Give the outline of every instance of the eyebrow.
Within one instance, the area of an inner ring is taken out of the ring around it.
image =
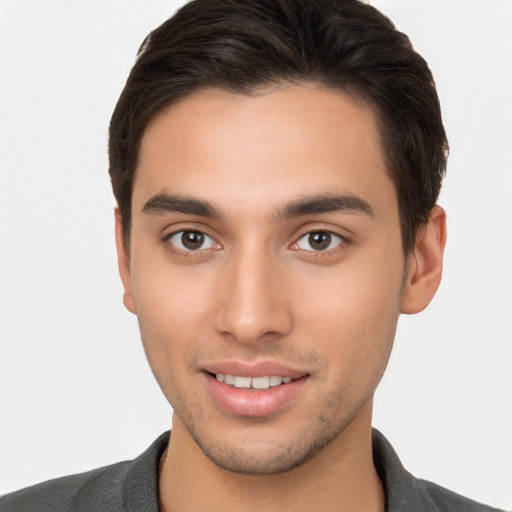
[[[374,215],[373,208],[362,198],[349,194],[336,195],[328,194],[315,195],[303,197],[289,203],[277,212],[276,217],[278,221],[298,217],[325,213],[340,212],[347,212],[362,213],[370,216]],[[207,201],[191,197],[161,192],[152,197],[143,205],[142,212],[160,216],[173,212],[220,220],[223,216],[217,208]]]
[[[144,205],[142,209],[142,212],[157,215],[163,215],[174,212],[191,215],[195,215],[213,219],[220,219],[222,216],[219,210],[215,208],[212,204],[206,201],[191,197],[171,194],[161,192],[150,198]]]
[[[306,196],[290,203],[283,208],[277,215],[278,219],[282,220],[297,217],[318,214],[336,212],[345,212],[362,213],[370,216],[374,216],[373,208],[366,201],[359,197],[350,194],[334,195],[323,195]]]

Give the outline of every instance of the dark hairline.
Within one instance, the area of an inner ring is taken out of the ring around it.
[[[374,103],[370,98],[366,98],[364,94],[357,92],[354,86],[344,88],[326,85],[317,80],[294,80],[276,79],[275,81],[256,85],[242,89],[226,86],[208,85],[197,87],[171,100],[152,113],[147,119],[138,141],[136,164],[133,172],[131,202],[133,198],[133,187],[136,181],[141,147],[144,136],[150,126],[156,119],[174,106],[196,94],[209,93],[225,93],[242,96],[253,97],[275,90],[284,90],[295,87],[310,88],[347,96],[353,101],[370,109],[376,122],[380,146],[385,163],[386,173],[392,178],[389,168],[387,151],[383,143],[382,131],[383,125],[378,107]],[[129,208],[130,216],[126,218],[122,216],[122,227],[126,247],[129,247],[132,207]],[[396,191],[396,185],[392,179],[393,185]],[[404,243],[404,251],[407,250]]]
[[[124,231],[129,236],[132,192],[142,137],[152,119],[167,107],[200,90],[217,89],[236,94],[250,95],[263,88],[308,84],[348,95],[367,104],[374,111],[387,170],[397,193],[404,253],[414,247],[417,232],[428,219],[430,211],[435,205],[446,169],[447,143],[434,81],[427,63],[413,48],[407,36],[398,31],[390,20],[376,9],[358,0],[267,0],[253,3],[249,0],[195,0],[186,4],[145,39],[111,121],[109,154],[112,183],[122,216]]]

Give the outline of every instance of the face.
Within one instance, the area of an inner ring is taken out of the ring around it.
[[[123,274],[126,307],[137,314],[144,346],[153,372],[175,412],[174,423],[183,426],[207,456],[223,468],[244,473],[270,473],[288,470],[329,447],[366,408],[387,364],[401,304],[405,268],[395,188],[387,174],[375,117],[370,108],[342,94],[308,87],[293,87],[263,91],[251,96],[212,91],[197,92],[160,113],[148,127],[143,138],[133,192],[133,211],[128,260]]]

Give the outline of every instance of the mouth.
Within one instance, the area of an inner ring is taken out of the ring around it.
[[[234,371],[228,372],[228,368],[220,368],[203,370],[204,381],[211,397],[218,408],[226,413],[240,417],[263,417],[289,409],[306,391],[310,378],[310,374],[272,365],[263,365],[252,367],[241,365],[230,365]]]
[[[255,377],[239,376],[221,373],[216,374],[210,374],[216,378],[216,380],[234,388],[245,389],[264,390],[290,383],[293,380],[291,376],[261,376]]]

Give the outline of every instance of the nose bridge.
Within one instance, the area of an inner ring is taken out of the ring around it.
[[[223,277],[225,286],[223,295],[216,313],[216,328],[219,332],[231,335],[242,343],[254,343],[266,335],[283,335],[291,329],[291,313],[288,309],[282,289],[280,290],[277,282],[280,269],[279,261],[274,255],[259,244],[249,244],[235,252],[226,264],[226,268]]]

